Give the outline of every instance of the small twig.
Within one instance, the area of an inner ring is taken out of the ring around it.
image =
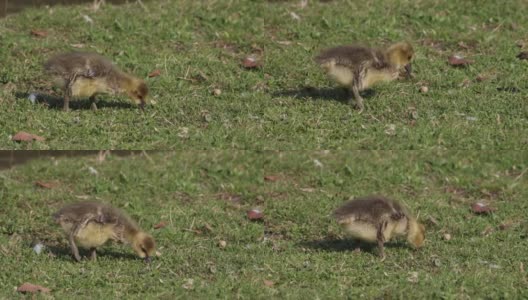
[[[154,163],[153,159],[149,156],[145,150],[142,150],[142,154],[147,158],[147,161],[148,159],[150,163],[154,164]]]
[[[525,168],[514,180],[514,181],[518,181],[528,170],[528,168]]]
[[[136,3],[142,7],[146,12],[149,12],[148,8],[145,6],[141,0],[136,0]]]

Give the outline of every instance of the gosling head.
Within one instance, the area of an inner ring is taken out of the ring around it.
[[[420,223],[413,219],[411,219],[409,224],[409,229],[407,237],[408,242],[413,246],[416,248],[419,248],[423,246],[425,238],[425,227]]]
[[[414,56],[414,50],[411,44],[407,42],[400,42],[390,46],[386,51],[386,55],[390,63],[395,66],[399,71],[402,67],[405,69],[407,78],[411,78],[412,66],[411,62]]]
[[[140,108],[143,109],[146,103],[146,99],[148,94],[148,88],[145,82],[141,79],[131,77],[124,81],[124,89],[128,96],[133,99],[136,104],[139,104]]]
[[[134,237],[132,241],[132,246],[134,250],[140,258],[144,258],[145,262],[150,262],[152,256],[155,255],[155,242],[152,236],[146,233],[142,232],[138,232]]]

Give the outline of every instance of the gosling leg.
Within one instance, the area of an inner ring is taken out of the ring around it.
[[[72,87],[76,79],[77,73],[73,73],[68,80],[66,87],[66,91],[64,99],[63,110],[64,111],[69,111],[69,102],[72,95]]]
[[[385,238],[383,232],[387,225],[387,222],[385,221],[380,224],[379,224],[377,232],[377,241],[379,253],[379,255],[381,259],[381,261],[384,261],[386,257],[385,254],[384,250],[384,246]]]
[[[90,258],[92,261],[96,261],[96,248],[90,248]]]
[[[355,101],[355,103],[352,102],[352,98],[350,98],[349,103],[355,106],[359,113],[362,113],[364,108],[363,101],[363,99],[360,94],[358,86],[355,84],[353,84],[351,88]]]
[[[77,262],[79,262],[81,261],[81,257],[79,254],[79,252],[74,240],[75,235],[77,232],[78,231],[76,227],[76,230],[72,230],[70,233],[69,238],[69,242],[73,257],[74,257]]]
[[[96,97],[96,95],[92,95],[89,99],[91,104],[91,110],[93,111],[97,111],[97,107],[96,102],[98,101]]]
[[[67,90],[64,97],[63,104],[63,111],[67,112],[68,111],[69,111],[70,92],[71,91]]]

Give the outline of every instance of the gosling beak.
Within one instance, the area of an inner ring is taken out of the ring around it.
[[[144,259],[144,262],[148,264],[150,264],[152,260],[150,256],[146,256]]]
[[[404,68],[406,72],[406,79],[410,79],[411,77],[412,68],[412,64],[410,63],[406,65],[405,66]]]

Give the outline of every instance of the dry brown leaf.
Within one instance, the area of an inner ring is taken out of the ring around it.
[[[155,229],[159,229],[163,228],[167,226],[166,222],[162,221],[160,222],[159,223],[154,225],[153,228]]]
[[[502,230],[506,230],[517,224],[516,222],[509,220],[503,222],[499,225],[499,229]]]
[[[485,81],[489,79],[489,76],[485,74],[478,74],[476,78],[477,83],[478,82],[482,82]]]
[[[274,182],[278,180],[279,178],[278,176],[272,175],[266,175],[268,176],[264,176],[264,180],[270,182]]]
[[[27,142],[36,140],[37,141],[44,141],[45,139],[45,138],[29,133],[21,131],[21,132],[16,133],[12,138],[12,141],[16,141],[19,142],[23,141]]]
[[[150,73],[148,75],[149,78],[157,77],[161,75],[161,70],[157,69],[154,70]]]
[[[448,59],[449,64],[453,66],[466,66],[472,63],[472,61],[468,60],[461,56],[457,55],[452,55],[454,56],[450,56]]]
[[[264,280],[263,282],[265,286],[269,287],[273,287],[274,286],[274,282],[270,280]]]
[[[43,30],[32,29],[30,33],[32,33],[30,34],[36,37],[46,37],[48,34],[48,32]]]
[[[258,209],[252,209],[248,211],[247,212],[247,217],[251,220],[261,220],[263,217],[263,213]]]
[[[56,182],[50,182],[40,181],[40,180],[35,182],[35,185],[38,187],[49,189],[56,187],[58,183]]]
[[[474,213],[479,214],[488,214],[496,210],[496,209],[489,206],[481,202],[476,202],[471,205],[471,209]]]
[[[47,288],[42,286],[29,283],[26,282],[17,288],[17,292],[26,293],[33,293],[40,292],[49,293],[51,290]]]
[[[528,51],[522,51],[524,52],[520,52],[516,57],[521,60],[528,60]]]
[[[262,65],[256,58],[252,56],[247,56],[249,57],[244,58],[242,62],[242,64],[245,68],[249,69],[258,68],[262,66]]]

